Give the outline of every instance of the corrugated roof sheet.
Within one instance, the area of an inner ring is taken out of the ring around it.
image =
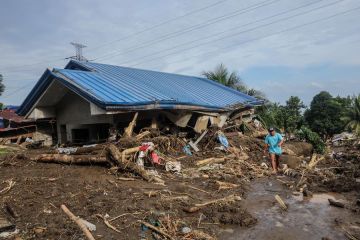
[[[255,98],[205,78],[160,72],[89,62],[83,62],[71,60],[64,69],[55,69],[51,72],[47,70],[27,97],[18,112],[23,115],[27,113],[35,103],[52,80],[56,79],[73,91],[86,98],[101,107],[107,109],[145,108],[150,105],[156,105],[156,108],[162,109],[169,108],[183,108],[187,106],[191,109],[195,108],[205,110],[224,110],[231,106],[240,104],[247,106],[255,104],[259,104],[259,100]]]
[[[57,70],[62,74],[83,88],[104,103],[114,105],[132,105],[156,102],[171,102],[175,104],[194,105],[215,108],[224,108],[231,105],[240,104],[247,104],[258,101],[257,99],[212,81],[204,78],[146,70],[103,64],[91,62],[76,62],[76,65],[68,64],[67,69]],[[69,69],[79,64],[92,71],[71,70]]]

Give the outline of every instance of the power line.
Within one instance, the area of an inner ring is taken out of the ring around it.
[[[275,14],[255,21],[240,25],[226,30],[221,32],[216,33],[216,36],[218,36],[228,32],[233,32],[233,30],[237,30],[240,28],[270,19],[276,17],[298,10],[302,8],[307,7],[320,2],[324,0],[318,0],[320,1],[313,2],[303,5],[297,7],[292,9]],[[214,38],[215,33],[211,33],[213,34],[206,36],[190,41],[171,47],[157,52],[153,53],[137,58],[119,64],[119,65],[123,65],[132,62],[161,53],[167,51],[175,49],[179,47],[183,46],[206,39],[210,38]]]
[[[174,18],[172,18],[154,25],[134,33],[128,35],[120,39],[115,40],[111,42],[100,45],[94,48],[90,48],[90,52],[91,51],[98,49],[116,42],[131,38],[140,34],[154,29],[174,21],[194,14],[205,10],[225,2],[229,0],[222,0],[211,4],[195,10],[189,12]],[[36,63],[19,66],[10,67],[10,69],[20,68],[24,67],[33,66],[45,63],[53,62],[63,60],[65,59],[63,58],[60,59],[43,61]],[[1,69],[0,71],[5,71],[7,70]],[[60,58],[62,56],[57,57],[56,55],[56,58]]]
[[[192,46],[188,48],[183,49],[167,54],[158,57],[147,59],[149,60],[139,62],[139,63],[131,65],[129,66],[136,66],[148,61],[150,61],[169,56],[176,54],[180,52],[186,51],[199,47],[210,44],[216,42],[245,33],[269,26],[279,22],[297,17],[303,15],[310,13],[315,11],[338,3],[345,0],[338,0],[338,1],[318,7],[314,8],[309,11],[304,11],[300,13],[295,14],[291,16],[282,18],[265,24],[261,25],[245,30],[221,37],[214,40],[209,41]]]
[[[332,15],[322,18],[306,23],[294,26],[294,27],[287,28],[280,31],[274,32],[274,33],[255,38],[241,42],[237,43],[237,46],[240,45],[260,40],[280,34],[286,32],[290,31],[307,26],[331,19],[339,16],[347,14],[354,11],[360,10],[360,6],[355,8]],[[170,64],[187,61],[190,59],[204,56],[204,51],[203,53],[191,56],[187,58],[174,61],[173,61],[167,64]],[[211,51],[205,52],[206,56],[211,55],[216,53],[220,50],[223,50],[232,48],[235,46],[224,46],[226,47],[219,48],[214,51]],[[137,66],[135,65],[130,65],[130,67]]]
[[[90,51],[92,51],[117,42],[125,40],[138,35],[145,32],[152,30],[169,23],[177,20],[194,14],[200,12],[218,5],[227,1],[229,0],[222,0],[206,6],[189,12],[174,18],[169,19],[149,27],[144,29],[137,32],[132,33],[119,39],[103,44],[97,47],[91,49]]]
[[[21,86],[17,88],[13,91],[6,95],[2,96],[2,97],[6,98],[15,94],[34,84],[33,82],[31,83],[29,83],[25,85]]]
[[[210,19],[200,24],[197,24],[180,30],[166,34],[160,37],[147,42],[145,44],[126,49],[124,51],[120,50],[115,51],[96,58],[94,60],[104,59],[108,59],[117,56],[132,52],[141,49],[158,43],[175,37],[198,29],[203,28],[212,24],[232,18],[237,16],[257,9],[274,3],[281,0],[267,0],[260,3],[254,4],[248,7],[236,10],[230,13],[217,17]]]

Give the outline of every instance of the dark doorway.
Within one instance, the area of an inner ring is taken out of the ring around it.
[[[85,143],[89,142],[90,138],[89,129],[72,129],[72,142],[75,143]]]

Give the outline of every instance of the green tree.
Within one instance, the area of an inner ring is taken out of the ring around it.
[[[304,126],[302,126],[296,133],[297,138],[301,140],[304,140],[309,143],[312,144],[313,147],[315,152],[318,153],[323,154],[325,151],[325,144],[324,142],[317,133],[312,131],[308,128]]]
[[[358,96],[353,98],[351,101],[350,107],[347,112],[346,112],[342,118],[342,119],[345,123],[345,128],[350,130],[354,132],[355,134],[360,135],[360,93]]]
[[[220,83],[224,85],[238,90],[244,92],[248,89],[247,88],[235,71],[230,73],[228,69],[222,64],[221,64],[216,67],[214,71],[205,71],[202,73],[205,77],[209,79]]]
[[[3,83],[3,77],[1,73],[0,75],[0,96],[1,96],[5,89],[5,87]]]
[[[266,127],[275,127],[280,129],[284,128],[284,107],[279,104],[280,103],[274,103],[268,102],[262,106],[257,107],[255,110],[256,113],[262,122]]]
[[[325,91],[323,91],[318,94],[314,96],[309,109],[305,111],[305,118],[306,122],[312,131],[317,132],[324,140],[330,137],[334,134],[341,132],[343,128],[343,121],[341,120],[342,110],[343,112],[342,105],[336,99],[331,96],[331,94]]]
[[[301,110],[306,107],[299,97],[295,96],[291,96],[286,102],[286,104],[283,109],[283,115],[284,124],[283,122],[284,129],[286,133],[294,133],[296,129],[300,129],[302,122],[302,115]]]

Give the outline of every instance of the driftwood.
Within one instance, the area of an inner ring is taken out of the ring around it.
[[[124,137],[131,137],[133,132],[134,126],[135,128],[137,118],[138,116],[138,112],[136,112],[134,116],[132,121],[129,124],[127,128],[125,128],[124,135]]]
[[[203,203],[195,204],[193,207],[187,208],[184,209],[185,212],[192,213],[199,211],[202,208],[212,204],[221,203],[223,202],[224,203],[237,201],[241,200],[241,197],[239,196],[233,195],[229,195],[229,196],[222,198],[209,201]]]
[[[218,186],[218,190],[231,189],[239,187],[239,185],[237,184],[235,184],[227,182],[217,181],[216,179],[216,183]]]
[[[96,163],[107,163],[108,161],[106,157],[105,156],[91,155],[76,155],[56,154],[43,154],[39,155],[30,157],[31,162],[32,161],[50,163],[60,163],[75,164]]]
[[[202,160],[196,162],[196,166],[201,166],[209,164],[217,163],[221,163],[225,162],[225,158],[216,158],[213,157],[209,158]]]
[[[69,218],[75,222],[79,227],[87,238],[87,239],[91,240],[95,240],[95,238],[93,236],[82,221],[80,217],[76,217],[65,205],[61,205],[61,208]]]
[[[154,231],[164,236],[165,237],[169,238],[167,239],[173,240],[173,239],[170,235],[158,228],[146,222],[139,220],[139,224],[140,223]]]
[[[126,160],[125,155],[119,151],[119,150],[114,144],[110,144],[107,149],[109,153],[116,162],[120,169],[133,172],[140,176],[145,180],[150,182],[151,181],[155,181],[155,182],[163,184],[165,182],[164,181],[157,177],[149,175],[147,171],[142,168],[134,163],[134,162]],[[129,151],[128,152],[134,151],[136,149],[134,148],[132,149],[128,149]]]
[[[11,190],[11,188],[13,188],[16,182],[11,179],[9,180],[3,181],[5,182],[9,185],[8,186],[4,188],[1,190],[0,189],[0,194],[5,193]]]
[[[345,204],[341,202],[333,200],[334,199],[328,199],[330,205],[340,208],[344,208],[345,206]]]
[[[138,140],[139,141],[140,140],[146,136],[152,133],[149,131],[145,131],[139,134],[135,137],[137,141]]]
[[[94,215],[100,218],[104,221],[104,224],[109,228],[116,232],[121,233],[121,231],[117,229],[117,228],[110,224],[108,220],[106,219],[108,218],[106,218],[100,214],[98,214]]]
[[[282,209],[286,211],[288,208],[286,204],[284,202],[279,195],[275,195],[275,198],[279,204]]]
[[[139,147],[132,147],[134,148],[125,149],[122,153],[121,151],[121,156],[122,162],[125,162],[126,160],[126,156],[130,154],[135,153],[139,151]]]

